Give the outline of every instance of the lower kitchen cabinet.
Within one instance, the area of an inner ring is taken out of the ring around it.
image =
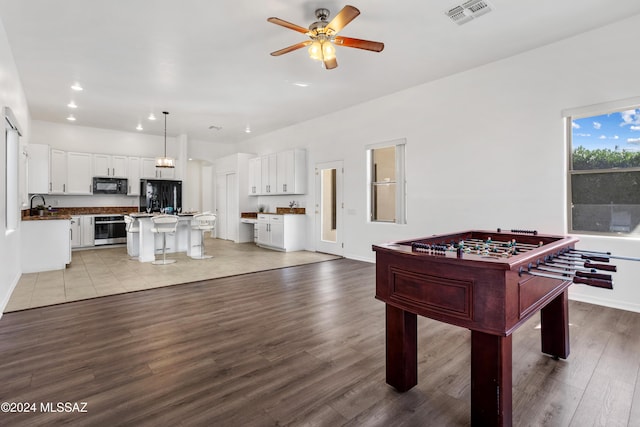
[[[81,224],[81,246],[88,247],[95,246],[95,232],[94,215],[84,215],[80,217],[81,219],[80,226]]]
[[[82,243],[81,238],[82,233],[81,222],[81,216],[71,216],[71,226],[70,224],[71,231],[71,247],[74,248],[80,247]]]
[[[304,249],[305,243],[305,224],[306,216],[299,214],[288,214],[284,215],[272,214],[258,214],[257,231],[257,245],[262,247],[284,251],[295,251]]]
[[[95,234],[94,215],[84,215],[80,216],[72,216],[71,221],[71,248],[87,247],[91,247],[95,245]]]

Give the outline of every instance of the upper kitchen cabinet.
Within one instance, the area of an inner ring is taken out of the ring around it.
[[[91,154],[87,153],[67,152],[67,174],[65,192],[66,194],[81,195],[88,195],[92,194],[92,167],[91,162],[92,158]]]
[[[99,154],[93,154],[93,175],[99,177],[112,177],[127,178],[127,166],[128,160],[127,156]]]
[[[141,174],[140,178],[145,179],[173,179],[176,177],[175,168],[156,168],[156,158],[141,158]]]
[[[48,145],[40,144],[28,144],[26,148],[28,154],[27,163],[27,191],[31,194],[48,194],[49,192],[50,179],[49,175],[50,163],[50,148]]]
[[[127,161],[128,161],[127,169],[128,189],[127,195],[134,196],[140,196],[140,191],[141,163],[141,159],[138,157],[128,157]]]
[[[249,182],[248,194],[251,196],[255,196],[261,193],[261,157],[256,157],[248,160],[248,184]]]
[[[277,193],[282,194],[304,194],[306,191],[306,150],[296,149],[277,153]]]
[[[64,194],[66,191],[67,169],[67,153],[64,151],[55,149],[51,149],[50,154],[49,177],[49,194]]]
[[[248,192],[249,196],[264,195],[306,194],[306,151],[302,149],[294,149],[255,158],[249,160],[249,183]]]
[[[277,154],[269,154],[271,155],[261,156],[261,194],[266,195],[272,195],[277,193]]]

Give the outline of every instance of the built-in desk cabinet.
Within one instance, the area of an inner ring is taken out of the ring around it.
[[[257,237],[256,244],[259,246],[284,251],[295,251],[304,249],[305,241],[305,222],[306,216],[302,214],[290,214],[286,215],[270,214],[258,214],[257,223]]]

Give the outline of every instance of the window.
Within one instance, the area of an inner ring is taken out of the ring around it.
[[[640,107],[627,107],[600,111],[597,115],[593,113],[569,116],[567,122],[569,145],[570,149],[568,185],[569,213],[569,232],[600,234],[631,235],[640,235]]]
[[[405,162],[405,141],[401,140],[368,146],[367,152],[368,174],[369,191],[368,192],[369,218],[371,222],[380,222],[406,224],[405,205],[405,176],[404,172]]]

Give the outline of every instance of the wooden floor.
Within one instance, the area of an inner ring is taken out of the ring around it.
[[[60,424],[102,426],[278,426],[282,425],[357,426],[469,426],[469,331],[419,317],[419,385],[403,395],[385,384],[384,304],[374,299],[376,273],[372,264],[343,259],[112,296],[5,314],[0,321],[0,402],[35,403],[32,413],[0,413],[1,426],[48,426]],[[640,314],[570,302],[571,354],[568,360],[555,361],[541,354],[537,316],[515,332],[513,342],[514,426],[640,426]],[[77,403],[83,413],[50,412],[45,405],[57,408],[57,402]]]

